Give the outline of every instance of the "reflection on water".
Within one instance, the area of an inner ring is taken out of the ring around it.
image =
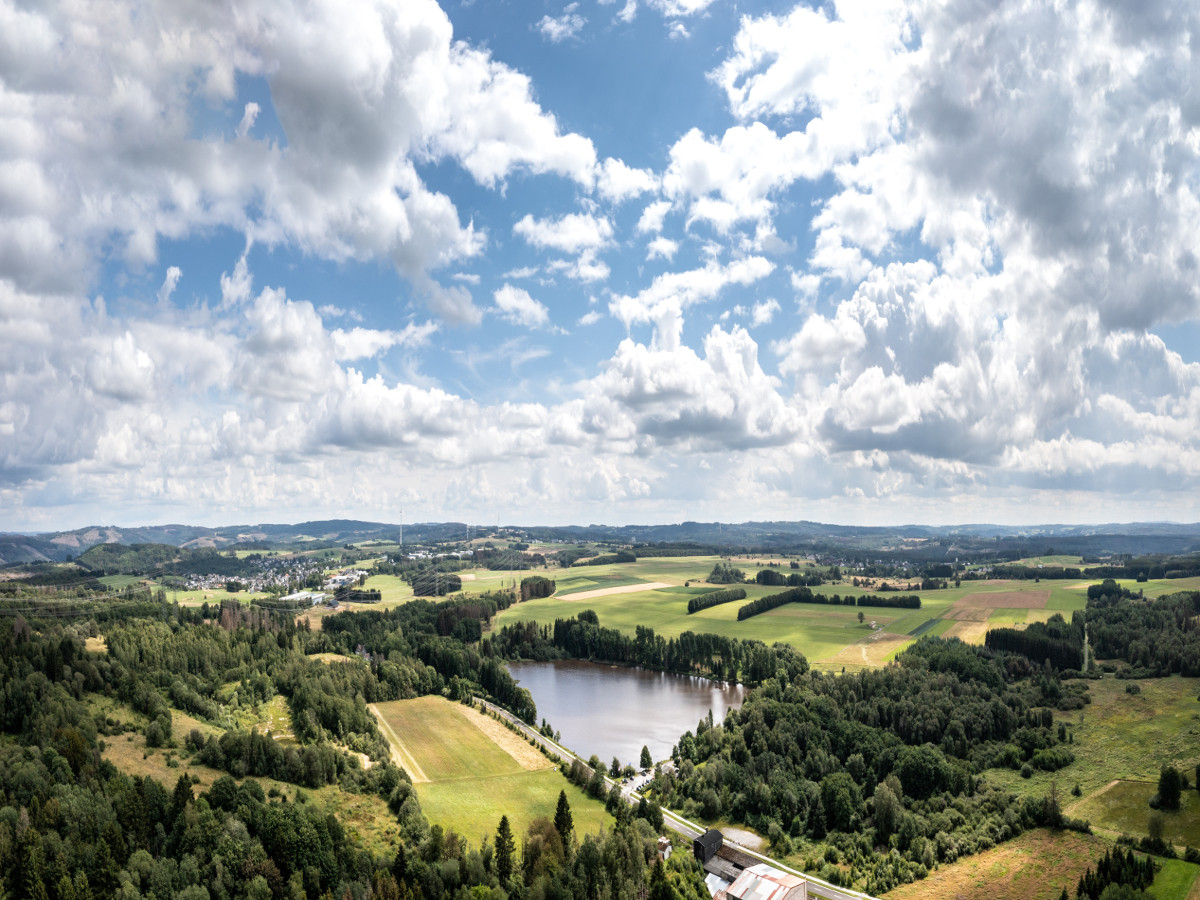
[[[685,731],[695,731],[698,722],[712,710],[714,721],[719,724],[728,708],[740,707],[746,688],[693,677],[571,660],[548,662],[512,662],[507,665],[514,678],[531,693],[538,709],[538,725],[544,717],[561,734],[563,744],[585,758],[596,753],[607,765],[615,755],[623,762],[637,766],[642,745],[648,746],[655,761],[669,757],[672,746]]]

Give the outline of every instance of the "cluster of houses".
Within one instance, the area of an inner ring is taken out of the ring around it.
[[[326,591],[335,591],[344,587],[350,587],[368,576],[368,572],[361,570],[352,570],[332,576],[324,582],[324,587]]]
[[[229,581],[241,582],[244,590],[253,593],[266,592],[286,588],[291,584],[298,583],[302,584],[315,572],[320,572],[322,564],[318,561],[300,557],[276,556],[256,558],[252,556],[249,561],[256,571],[250,576],[234,576],[214,574],[203,575],[195,574],[186,575],[186,590],[222,590]]]

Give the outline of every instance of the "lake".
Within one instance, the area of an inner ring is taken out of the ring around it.
[[[700,678],[627,667],[617,667],[573,660],[548,662],[509,662],[508,668],[521,687],[530,691],[538,709],[538,725],[544,717],[561,735],[562,744],[586,758],[595,753],[607,766],[614,756],[637,767],[642,746],[648,746],[655,761],[665,759],[684,731],[695,732],[698,722],[712,710],[714,721],[720,724],[727,709],[739,707],[747,690],[742,685],[729,685]]]

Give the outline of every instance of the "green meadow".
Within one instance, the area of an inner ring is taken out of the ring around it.
[[[386,725],[382,731],[408,763],[422,808],[429,821],[451,829],[473,842],[494,834],[502,814],[508,816],[515,834],[522,836],[535,817],[553,818],[560,790],[566,792],[577,834],[594,833],[612,824],[603,804],[587,796],[558,772],[552,763],[518,737],[494,721],[441,697],[429,697],[375,704],[376,711]],[[492,730],[491,737],[473,722],[476,715]]]

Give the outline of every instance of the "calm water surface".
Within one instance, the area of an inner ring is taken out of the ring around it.
[[[507,665],[514,678],[531,693],[538,709],[538,725],[544,717],[560,733],[563,744],[585,758],[596,753],[607,765],[614,756],[637,767],[642,745],[648,746],[654,760],[665,759],[684,731],[695,732],[698,722],[712,710],[714,721],[721,722],[727,709],[740,707],[746,689],[740,685],[727,685],[699,678],[571,660],[548,662],[512,662]]]

